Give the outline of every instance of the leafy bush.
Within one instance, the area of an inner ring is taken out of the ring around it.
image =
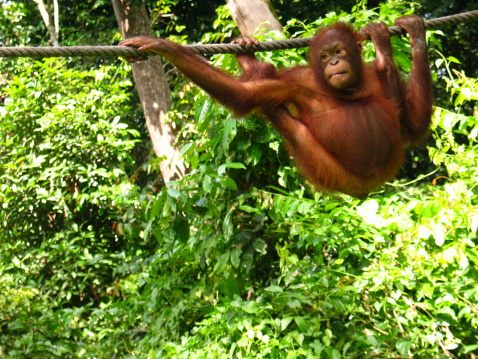
[[[107,66],[93,71],[77,71],[65,68],[65,63],[57,60],[40,62],[19,64],[18,69],[23,65],[23,71],[12,70],[8,85],[4,90],[5,101],[0,110],[0,174],[1,230],[0,235],[1,249],[0,254],[2,331],[0,344],[10,356],[38,356],[71,353],[77,345],[69,338],[79,334],[76,322],[87,309],[83,306],[98,304],[106,294],[108,285],[113,279],[113,263],[123,260],[123,239],[112,231],[119,209],[125,200],[125,194],[134,190],[125,172],[133,169],[134,158],[131,154],[137,132],[130,129],[122,122],[122,114],[128,113],[126,88],[131,82],[119,79],[126,72]]]

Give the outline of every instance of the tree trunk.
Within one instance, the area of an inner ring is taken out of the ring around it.
[[[164,182],[181,178],[185,172],[184,166],[177,149],[173,146],[175,139],[174,131],[165,121],[165,114],[170,108],[170,91],[160,57],[151,55],[148,60],[131,64],[135,83],[143,108],[149,133],[155,153],[159,157],[166,157],[166,159],[160,162],[160,168]],[[139,2],[133,2],[125,0],[112,0],[115,15],[122,34],[124,38],[140,35],[152,35],[146,8]]]
[[[274,30],[282,31],[282,27],[276,16],[273,8],[269,0],[227,0],[227,3],[234,21],[237,25],[243,37],[244,36],[253,36],[255,31]]]
[[[37,4],[39,10],[43,19],[50,36],[50,43],[54,46],[59,46],[59,11],[58,0],[53,0],[53,11],[49,1],[46,6],[43,0],[34,0]]]

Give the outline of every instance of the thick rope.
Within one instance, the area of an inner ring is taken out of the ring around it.
[[[29,57],[33,58],[56,57],[131,57],[140,56],[155,55],[157,54],[140,52],[133,47],[113,46],[66,46],[64,47],[0,47],[0,57]],[[194,45],[185,45],[189,48],[199,54],[209,55],[216,54],[257,52],[297,48],[309,46],[312,38],[300,38],[294,39],[262,42],[258,45],[253,45],[247,48],[236,44],[216,44]],[[476,21],[478,20],[478,10],[468,12],[429,20],[425,21],[426,29],[432,30],[444,27]],[[389,27],[389,31],[392,36],[400,36],[406,33],[401,27],[396,26]]]

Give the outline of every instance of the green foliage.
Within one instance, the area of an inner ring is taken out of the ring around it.
[[[478,352],[478,292],[478,255],[477,118],[463,115],[463,109],[476,108],[477,81],[451,69],[459,64],[451,59],[434,62],[435,79],[446,84],[455,110],[436,108],[429,151],[431,161],[440,172],[440,177],[422,176],[414,184],[395,180],[363,202],[341,195],[314,194],[297,175],[277,133],[255,115],[238,120],[183,80],[174,81],[175,101],[168,119],[182,125],[179,136],[188,173],[183,179],[158,187],[157,162],[139,163],[131,156],[137,133],[122,123],[135,123],[126,94],[130,82],[124,78],[125,67],[78,71],[60,61],[22,62],[7,71],[0,110],[0,194],[2,229],[0,242],[0,357],[119,358],[406,358],[473,358]],[[292,20],[288,26],[299,36],[311,36],[317,26],[340,19],[351,19],[358,27],[378,18],[389,22],[411,9],[408,3],[392,1],[371,12],[360,3],[351,14],[337,13],[308,26]],[[305,63],[304,49],[260,54],[264,60],[283,66]],[[396,59],[404,73],[411,68],[406,40],[394,39]],[[213,56],[214,64],[229,72],[237,72],[236,60],[230,55]],[[219,19],[217,33],[229,25],[226,17]],[[439,34],[429,34],[429,42],[439,45]],[[365,47],[368,59],[374,54],[371,46]],[[283,35],[272,33],[265,38],[277,38]],[[136,184],[128,178],[141,178]]]
[[[120,244],[122,240],[111,231],[118,209],[124,202],[124,195],[133,190],[124,171],[132,171],[133,159],[131,153],[136,141],[137,132],[130,129],[121,121],[129,110],[125,91],[130,82],[124,79],[125,69],[105,67],[92,71],[80,71],[64,68],[64,62],[55,59],[42,62],[18,61],[18,66],[10,71],[11,77],[2,95],[5,99],[0,111],[0,218],[2,230],[0,234],[0,290],[3,294],[0,303],[2,333],[0,346],[11,357],[19,356],[24,357],[62,356],[74,352],[80,344],[70,341],[70,336],[82,337],[82,330],[76,323],[86,310],[85,306],[97,303],[106,295],[107,286],[113,279],[113,263],[120,261],[124,250]]]
[[[28,22],[33,12],[24,2],[8,2],[2,1],[0,4],[0,44],[3,46],[22,46],[26,45],[27,39],[30,39],[34,36],[35,32],[41,30],[41,25],[34,25],[36,22]]]
[[[82,72],[63,70],[57,60],[50,60],[43,63],[37,62],[9,81],[9,87],[5,89],[6,102],[0,110],[2,116],[1,147],[2,163],[0,167],[2,207],[10,214],[1,220],[5,230],[2,235],[8,238],[40,238],[45,231],[56,232],[56,222],[69,221],[79,215],[88,217],[88,213],[80,214],[85,204],[105,208],[104,199],[118,196],[122,189],[115,185],[118,177],[124,176],[124,169],[131,170],[132,158],[129,153],[134,146],[132,135],[138,135],[119,120],[128,111],[123,88],[130,83],[112,81],[117,74],[113,68],[105,68],[96,71]],[[26,216],[40,211],[43,215]]]

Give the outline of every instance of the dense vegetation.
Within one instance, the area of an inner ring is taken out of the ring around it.
[[[462,59],[442,46],[448,29],[428,34],[437,96],[433,126],[427,146],[409,153],[410,161],[399,178],[362,202],[343,195],[325,195],[311,192],[292,167],[277,133],[254,115],[238,120],[170,70],[175,103],[168,116],[181,129],[177,139],[189,171],[186,177],[161,187],[156,160],[152,155],[127,64],[119,60],[33,59],[1,60],[0,81],[0,358],[405,358],[475,358],[478,353],[478,185],[478,121],[477,117],[478,81],[459,63]],[[66,2],[62,45],[115,43],[119,38],[109,2],[87,1],[77,3]],[[294,36],[309,36],[322,24],[346,18],[359,26],[378,19],[391,24],[394,18],[414,10],[415,4],[394,0],[375,8],[361,4],[353,7],[347,2],[318,21],[281,17]],[[45,44],[46,38],[33,2],[1,2],[0,41],[5,46]],[[234,35],[234,27],[225,7],[212,0],[209,13],[194,2],[168,0],[156,9],[167,11],[191,2],[198,15],[187,21],[209,21],[201,34],[204,41],[223,41]],[[191,29],[182,29],[181,14],[156,28],[157,32],[180,41],[194,41]],[[305,49],[261,54],[265,59],[280,66],[305,62]],[[406,74],[410,69],[408,40],[393,38],[397,63]],[[233,56],[223,55],[210,59],[229,73],[238,70]],[[295,2],[298,17],[306,5],[310,12],[317,11],[309,1],[276,1],[279,9]],[[373,48],[367,44],[365,56],[373,58]],[[266,35],[270,38],[289,37],[290,33]]]

